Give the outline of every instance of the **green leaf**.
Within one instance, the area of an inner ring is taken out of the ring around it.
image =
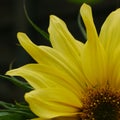
[[[25,2],[24,3],[24,9],[26,17],[29,22],[37,32],[39,32],[42,36],[48,40],[49,40],[49,36],[48,33],[47,33],[37,26],[30,18],[28,14],[26,9]]]
[[[17,79],[18,78],[6,76],[4,75],[0,75],[0,78],[4,78],[4,79],[8,80],[13,83],[17,86],[21,88],[26,91],[30,91],[34,89],[27,83]]]
[[[1,101],[0,102],[0,109],[1,107],[0,112],[0,120],[14,120],[12,119],[17,120],[26,120],[31,119],[36,117],[31,111],[28,106],[27,104],[22,104],[18,103],[14,104],[8,103]]]
[[[5,112],[1,112],[0,110],[0,120],[27,120],[25,117],[19,114],[15,113]]]

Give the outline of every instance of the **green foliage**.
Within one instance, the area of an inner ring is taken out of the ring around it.
[[[17,86],[21,88],[26,91],[29,91],[33,89],[29,84],[18,79],[14,77],[4,76],[6,75],[0,75],[0,78],[2,78],[6,80],[8,80]]]
[[[15,113],[5,112],[1,112],[0,110],[0,120],[25,120],[25,118],[19,114]]]
[[[0,120],[28,120],[36,117],[30,110],[27,104],[20,104],[18,103],[14,104],[8,103],[1,101],[0,102]]]
[[[49,40],[49,36],[48,33],[47,33],[44,31],[33,22],[30,18],[27,12],[26,7],[24,2],[24,11],[27,19],[34,29],[39,33],[45,38],[48,40]]]
[[[0,102],[0,120],[29,120],[36,117],[31,111],[29,108],[28,104],[27,103],[23,104],[17,103],[14,104],[8,103],[1,101]],[[3,79],[8,80],[17,86],[21,88],[27,92],[27,91],[31,91],[33,89],[29,84],[18,79],[14,77],[4,76],[6,75],[0,75],[0,78]]]

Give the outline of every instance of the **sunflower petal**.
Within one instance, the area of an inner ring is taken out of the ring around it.
[[[86,86],[87,82],[82,70],[82,65],[81,67],[74,65],[74,63],[65,56],[51,48],[50,47],[40,46],[41,49],[47,53],[47,52],[51,55],[56,56],[54,57],[58,59],[58,63],[59,65],[59,60],[62,68],[63,69],[60,68],[61,71],[63,71],[76,81],[77,84],[79,84],[80,89],[82,86],[83,90]],[[84,47],[80,45],[82,44],[80,44],[76,42],[76,44],[80,47]],[[55,67],[59,68],[56,66],[55,66]],[[80,61],[79,62],[80,64]]]
[[[80,56],[81,52],[79,47],[76,43],[75,37],[74,39],[73,36],[72,36],[67,28],[66,24],[62,20],[55,16],[51,15],[50,18],[50,24],[48,29],[50,36],[50,40],[54,49],[58,50],[60,52],[72,61],[75,65],[79,66]]]
[[[82,59],[83,68],[86,75],[90,83],[95,86],[98,85],[105,84],[107,75],[106,74],[106,57],[104,49],[99,40],[98,37],[95,26],[93,21],[92,12],[90,6],[89,6],[85,4],[83,4],[80,10],[82,17],[86,27],[87,33],[87,39],[88,39],[85,45],[84,46],[81,59]]]
[[[20,76],[24,78],[32,87],[33,85],[33,88],[37,89],[45,87],[53,87],[60,86],[58,87],[62,86],[72,91],[79,96],[82,97],[82,95],[81,91],[83,91],[83,90],[75,80],[73,79],[67,74],[62,71],[60,71],[60,70],[53,67],[45,66],[46,65],[34,64],[30,64],[23,66],[19,68],[8,71],[6,74],[12,76]]]
[[[107,55],[108,59],[108,70],[107,68],[109,78],[108,79],[110,83],[111,86],[115,88],[119,89],[120,81],[119,83],[120,79],[119,81],[120,75],[119,71],[120,69],[120,56],[119,58],[120,54],[120,26],[119,28],[120,20],[120,9],[118,9],[116,10],[109,15],[102,26],[100,33],[100,37],[99,37],[105,49],[108,56]]]
[[[70,74],[68,74],[73,76],[76,81],[76,78],[79,82],[78,78],[79,80],[79,76],[81,76],[81,79],[84,80],[84,75],[83,77],[82,70],[80,73],[80,68],[82,67],[78,67],[78,64],[75,64],[75,62],[71,60],[66,56],[61,54],[57,51],[53,49],[48,47],[49,48],[41,46],[40,47],[35,45],[34,42],[33,44],[31,40],[30,42],[30,40],[27,36],[26,34],[22,33],[18,33],[18,38],[20,43],[27,52],[39,63],[51,66],[54,66],[66,72],[70,71]],[[76,40],[75,42],[76,46],[79,46],[79,50],[82,46],[82,43],[77,44]],[[73,66],[73,70],[71,69]],[[80,60],[79,63],[80,65]]]
[[[60,56],[57,56],[57,53],[56,56],[53,56],[51,53],[50,55],[48,51],[47,53],[44,49],[40,49],[42,48],[36,45],[30,40],[26,34],[22,33],[18,33],[18,35],[17,33],[18,39],[23,48],[31,55],[33,59],[34,59],[39,63],[50,65],[51,65],[51,62],[53,67],[53,65],[58,66],[60,62],[60,61],[56,58]]]
[[[114,52],[116,48],[120,47],[120,26],[119,28],[120,20],[120,9],[118,9],[116,10],[109,15],[105,21],[101,29],[100,34],[100,39],[109,56]]]
[[[32,57],[34,59],[38,62],[40,62],[40,57],[45,54],[41,51],[40,50],[37,46],[37,45],[34,44],[25,33],[19,32],[17,34],[17,37],[19,41],[22,46]],[[39,58],[39,54],[41,53],[41,55]]]
[[[87,40],[91,42],[92,43],[93,41],[94,45],[96,41],[94,41],[98,39],[98,35],[94,24],[92,15],[92,11],[90,6],[84,3],[81,7],[80,10],[81,15],[83,20],[86,27],[87,35]]]
[[[58,55],[60,54],[54,50],[56,53],[55,52],[53,56],[49,51],[45,52],[47,51],[41,47],[38,46],[33,43],[32,42],[27,36],[26,34],[22,33],[18,33],[18,38],[20,43],[27,52],[39,63],[46,64],[46,65],[58,67],[59,69],[63,67],[64,62],[62,62],[60,61],[62,60],[65,61],[65,59],[63,60],[62,58],[60,59],[61,58],[59,57],[63,57]],[[52,48],[51,50],[53,51]]]
[[[30,120],[53,120],[51,119],[47,119],[39,118],[35,118]]]
[[[30,120],[52,120],[50,119],[45,119],[39,118],[35,118]]]
[[[35,90],[26,94],[25,97],[26,100],[29,104],[32,111],[37,115],[42,118],[52,118],[62,116],[70,116],[78,114],[79,107],[81,107],[81,103],[77,96],[70,91],[66,90],[68,89],[62,88],[58,87],[60,88],[51,88],[41,89]]]
[[[111,55],[111,58],[108,63],[109,63],[108,69],[108,73],[109,79],[108,77],[109,83],[110,84],[112,88],[117,88],[115,89],[120,90],[120,71],[119,73],[120,69],[120,48],[117,49],[113,52],[115,53]]]
[[[25,65],[19,68],[11,70],[6,73],[6,75],[15,76],[19,76],[23,77],[26,81],[28,81],[31,86],[36,89],[42,88],[45,87],[55,86],[56,84],[48,79],[49,78],[45,78],[42,74],[41,75],[39,70],[40,68],[38,67],[41,67],[37,64],[27,64],[29,65]]]

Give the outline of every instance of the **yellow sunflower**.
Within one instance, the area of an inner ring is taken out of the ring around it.
[[[50,25],[48,29],[50,36],[50,40],[53,47],[35,45],[24,33],[18,33],[18,38],[20,43],[27,52],[35,59],[37,63],[28,64],[16,69],[11,70],[7,72],[7,75],[14,76],[21,76],[35,89],[25,94],[25,100],[29,103],[30,109],[39,117],[33,120],[45,120],[49,119],[56,120],[119,120],[120,118],[120,25],[120,9],[116,10],[109,15],[102,26],[99,37],[98,35],[93,21],[91,7],[84,3],[80,9],[81,15],[83,19],[86,28],[87,36],[87,41],[85,44],[78,41],[71,35],[67,28],[65,23],[57,17],[52,15],[50,17]]]

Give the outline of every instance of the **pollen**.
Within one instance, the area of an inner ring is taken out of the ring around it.
[[[104,87],[106,88],[93,89],[89,89],[85,97],[84,96],[82,103],[83,101],[83,106],[81,110],[80,111],[80,120],[120,120],[120,91],[116,91],[108,87]]]

